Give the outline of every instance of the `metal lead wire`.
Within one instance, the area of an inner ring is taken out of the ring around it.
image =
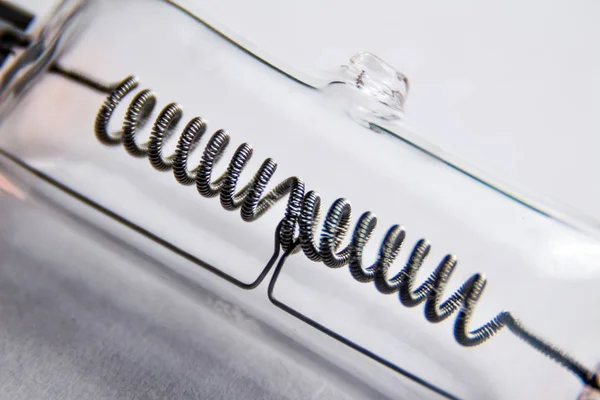
[[[272,295],[272,287],[287,257],[300,249],[311,261],[320,262],[331,268],[347,267],[355,280],[364,283],[373,282],[377,290],[384,294],[397,294],[401,305],[412,307],[425,303],[425,318],[432,323],[442,322],[456,313],[453,335],[459,344],[466,347],[477,346],[489,340],[505,327],[528,344],[576,375],[589,387],[600,389],[600,376],[560,349],[545,341],[530,331],[508,311],[502,311],[490,321],[473,330],[469,328],[469,322],[487,283],[486,277],[478,273],[466,280],[461,287],[444,300],[443,296],[448,283],[458,263],[453,255],[446,255],[427,279],[415,289],[416,277],[430,250],[430,245],[425,238],[416,243],[404,268],[394,276],[388,276],[388,270],[398,256],[406,236],[405,229],[396,224],[389,228],[381,244],[376,261],[366,268],[363,263],[363,251],[377,225],[377,218],[371,211],[362,214],[354,228],[349,246],[339,249],[349,229],[352,210],[350,202],[342,198],[335,200],[321,223],[321,197],[314,191],[305,192],[304,182],[299,177],[288,177],[265,194],[266,188],[276,171],[277,163],[271,159],[266,159],[251,180],[236,192],[241,174],[252,155],[252,147],[246,143],[241,144],[230,160],[228,168],[214,180],[212,174],[230,140],[229,133],[220,129],[208,139],[198,166],[190,170],[188,164],[188,156],[198,144],[206,129],[206,123],[199,116],[192,119],[180,135],[175,153],[164,158],[161,147],[174,130],[182,115],[181,107],[175,103],[168,104],[157,116],[148,144],[139,145],[134,136],[150,114],[156,102],[156,96],[149,90],[141,91],[131,103],[121,130],[109,133],[109,122],[114,111],[121,101],[139,85],[136,77],[129,77],[113,88],[98,113],[95,125],[95,135],[105,145],[123,144],[128,153],[138,157],[147,155],[154,167],[162,171],[173,169],[176,180],[183,185],[195,184],[200,195],[207,198],[219,196],[223,208],[230,211],[239,209],[243,220],[254,221],[270,210],[272,206],[287,196],[287,207],[276,233],[276,251],[268,266],[272,265],[280,245],[285,253],[280,261],[270,285],[269,295],[274,304],[322,331],[377,361],[404,374],[409,375],[384,359],[351,342],[307,317],[275,300]],[[320,240],[315,240],[318,225],[322,226]]]

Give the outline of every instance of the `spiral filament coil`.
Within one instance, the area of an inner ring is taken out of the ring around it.
[[[207,129],[206,121],[198,117],[191,119],[180,134],[174,154],[163,155],[163,148],[182,116],[182,109],[177,103],[170,103],[157,115],[148,142],[139,143],[135,135],[145,125],[157,103],[156,95],[150,90],[141,90],[129,104],[120,132],[110,133],[108,128],[113,113],[122,100],[139,86],[137,78],[131,76],[113,87],[97,115],[94,128],[97,139],[105,145],[123,145],[127,152],[134,157],[147,157],[154,168],[160,171],[172,170],[175,178],[182,185],[195,185],[200,195],[209,198],[218,196],[223,208],[230,211],[240,209],[241,218],[248,222],[254,221],[270,210],[272,206],[287,196],[286,210],[276,232],[276,243],[285,253],[279,265],[291,254],[301,251],[312,261],[321,262],[330,268],[348,267],[353,278],[360,283],[373,282],[379,292],[385,294],[398,294],[400,303],[406,307],[415,307],[424,303],[425,317],[430,323],[438,323],[457,313],[454,328],[454,337],[460,345],[468,347],[476,346],[488,340],[505,327],[527,343],[577,376],[588,386],[600,390],[600,376],[563,351],[532,333],[508,311],[504,311],[477,329],[469,331],[469,321],[488,281],[481,273],[474,274],[443,302],[444,291],[457,265],[457,258],[448,254],[424,282],[416,288],[416,277],[430,250],[430,245],[424,238],[416,243],[404,268],[394,276],[389,276],[388,270],[398,256],[406,236],[405,230],[397,224],[389,228],[381,244],[376,261],[370,266],[363,265],[363,251],[377,225],[377,217],[371,212],[363,213],[356,224],[349,245],[339,249],[350,227],[352,208],[348,200],[341,198],[336,200],[329,209],[322,223],[321,233],[317,240],[317,231],[321,218],[321,197],[314,191],[306,191],[304,182],[299,177],[289,177],[264,193],[277,168],[277,163],[269,158],[263,161],[253,178],[238,190],[241,173],[252,156],[253,150],[249,144],[243,142],[234,153],[225,172],[213,180],[213,171],[230,141],[230,135],[224,130],[217,130],[207,141],[198,166],[189,169],[189,158]]]
[[[213,167],[219,160],[230,141],[229,134],[223,130],[217,131],[209,140],[206,146],[199,166],[191,171],[188,167],[188,158],[207,129],[205,121],[197,117],[190,120],[179,138],[174,154],[164,157],[163,146],[182,116],[181,107],[174,103],[167,105],[157,117],[148,142],[139,145],[136,139],[136,133],[151,113],[156,103],[156,96],[149,90],[142,91],[133,100],[127,110],[124,121],[122,133],[118,136],[109,134],[107,128],[112,113],[123,97],[138,86],[137,78],[129,77],[108,96],[96,120],[95,130],[98,140],[107,145],[117,145],[122,143],[128,153],[135,157],[148,157],[152,166],[160,171],[173,170],[176,180],[183,185],[191,185],[195,183],[198,191],[203,196],[209,198],[219,196],[222,206],[227,210],[235,210],[241,207],[241,216],[244,221],[254,221],[265,213],[279,200],[289,194],[287,207],[280,231],[280,240],[284,251],[293,246],[293,235],[296,221],[300,211],[300,205],[305,192],[303,180],[293,176],[280,183],[263,197],[263,193],[278,166],[273,159],[266,159],[250,182],[236,193],[237,184],[241,173],[253,152],[252,147],[246,143],[240,145],[233,156],[226,172],[216,180],[212,180]]]

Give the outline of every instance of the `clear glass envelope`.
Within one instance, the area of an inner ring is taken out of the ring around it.
[[[590,367],[599,361],[600,244],[596,230],[573,225],[569,219],[520,201],[417,147],[393,136],[365,128],[351,119],[327,96],[282,74],[167,2],[130,1],[98,2],[57,60],[63,66],[112,84],[134,74],[140,78],[139,90],[149,87],[159,95],[152,122],[161,108],[174,101],[183,106],[183,116],[172,139],[166,141],[164,154],[172,152],[187,121],[200,115],[209,126],[197,150],[190,157],[190,166],[198,163],[210,135],[221,128],[230,133],[230,144],[212,177],[224,171],[238,144],[250,143],[255,151],[239,182],[248,182],[266,157],[275,159],[279,165],[266,191],[290,176],[301,176],[308,190],[316,190],[322,198],[322,219],[337,198],[348,198],[352,208],[350,230],[341,246],[348,244],[361,213],[372,210],[379,222],[363,254],[365,266],[375,262],[387,229],[397,223],[406,229],[406,238],[388,276],[399,273],[421,237],[431,242],[431,251],[418,275],[415,287],[425,281],[447,254],[455,254],[459,261],[441,298],[446,299],[477,272],[489,279],[468,325],[473,330],[508,309],[530,329]],[[361,384],[373,386],[384,396],[396,397],[400,386],[409,393],[415,382],[432,390],[420,392],[422,396],[445,394],[462,398],[574,398],[582,389],[581,381],[505,329],[482,345],[466,348],[457,343],[452,332],[456,314],[438,324],[431,324],[423,317],[423,305],[410,309],[399,303],[398,294],[383,296],[370,284],[359,284],[345,267],[331,269],[299,252],[287,258],[272,292],[278,300],[404,371],[404,375],[342,346],[332,346],[332,338],[299,325],[293,317],[276,309],[266,312],[267,281],[248,294],[234,287],[221,289],[241,303],[239,307],[337,365]],[[285,199],[251,224],[240,219],[240,211],[224,211],[217,198],[204,198],[192,187],[179,186],[171,172],[157,172],[145,158],[131,157],[122,146],[105,146],[94,136],[94,121],[106,96],[55,74],[45,73],[1,122],[0,144],[5,155],[98,207],[143,234],[187,259],[190,265],[176,268],[188,279],[210,287],[213,277],[200,271],[208,265],[248,284],[258,277],[273,255],[274,234],[285,212]],[[133,94],[120,103],[110,121],[111,130],[118,131]],[[400,137],[407,128],[399,124],[394,129]],[[139,133],[140,138],[149,137],[150,125]]]

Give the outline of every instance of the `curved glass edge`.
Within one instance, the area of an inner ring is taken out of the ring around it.
[[[18,56],[14,57],[0,73],[0,117],[9,112],[11,108],[15,106],[22,94],[37,81],[41,74],[51,66],[53,61],[69,43],[70,39],[76,31],[77,27],[82,25],[83,18],[80,17],[83,12],[90,5],[90,1],[80,0],[62,0],[57,6],[46,21],[40,24],[32,35],[31,43]]]
[[[375,132],[388,135],[403,142],[481,184],[530,210],[595,238],[600,238],[600,221],[589,215],[565,204],[545,197],[532,194],[522,188],[506,182],[488,172],[484,171],[462,159],[453,155],[420,136],[415,128],[408,126],[402,121],[379,121],[360,124]],[[325,91],[330,84],[335,83],[338,79],[334,73],[329,77],[319,77],[311,76],[274,57],[264,50],[246,40],[209,16],[203,9],[200,3],[190,0],[164,0],[169,3],[253,57],[281,74],[304,86],[320,91]]]
[[[368,128],[376,132],[389,135],[409,145],[483,185],[503,196],[525,207],[534,212],[577,230],[595,238],[600,238],[600,221],[591,216],[562,203],[531,194],[483,171],[463,160],[447,152],[416,134],[404,129],[400,132],[392,124],[378,123],[380,124],[371,123]]]
[[[593,217],[562,203],[530,193],[523,189],[506,182],[447,152],[419,135],[416,130],[401,121],[391,121],[379,120],[363,124],[369,129],[375,132],[388,135],[405,143],[511,200],[539,214],[557,221],[593,237],[600,238],[600,221]],[[68,43],[74,29],[82,24],[79,15],[91,3],[83,0],[64,0],[59,4],[50,17],[38,30],[34,35],[34,41],[20,56],[16,57],[0,75],[0,117],[6,114],[17,102],[22,93],[35,82],[40,74],[49,68],[51,63]],[[230,31],[225,26],[206,16],[201,17],[202,7],[198,3],[186,0],[165,0],[170,4],[216,33],[245,52],[281,74],[304,86],[320,91],[325,90],[337,77],[312,77],[279,60]]]

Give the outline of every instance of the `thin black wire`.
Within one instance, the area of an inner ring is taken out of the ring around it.
[[[48,71],[59,75],[74,82],[81,84],[89,88],[106,94],[110,94],[114,88],[114,86],[107,85],[100,82],[94,79],[90,78],[84,74],[73,70],[66,69],[61,66],[55,62],[49,67]]]
[[[128,219],[106,208],[88,197],[77,192],[46,174],[36,169],[20,159],[0,148],[0,154],[4,156],[44,181],[54,186],[65,193],[72,196],[87,205],[107,216],[119,222],[138,233],[191,262],[207,270],[217,276],[227,281],[244,290],[252,290],[261,284],[273,266],[279,255],[279,249],[276,249],[266,265],[258,276],[251,282],[246,282],[242,281],[195,256],[166,240],[158,236]],[[276,230],[276,236],[279,232],[279,224]]]
[[[106,208],[88,197],[77,192],[46,174],[34,168],[25,162],[0,148],[0,154],[26,170],[30,173],[105,215],[117,221],[138,233],[189,261],[244,290],[252,290],[259,286],[268,274],[279,257],[280,253],[280,245],[279,234],[281,223],[279,223],[275,232],[273,254],[257,278],[251,282],[244,282],[222,271],[210,264],[178,247],[170,242],[159,237],[124,217]],[[274,305],[323,333],[413,381],[449,399],[457,399],[457,397],[388,361],[345,337],[334,332],[308,317],[276,299],[273,294],[276,282],[287,258],[298,246],[293,246],[290,250],[286,251],[279,261],[268,286],[268,298]]]
[[[277,299],[274,295],[274,289],[280,274],[287,259],[301,245],[297,244],[284,252],[277,265],[270,280],[267,293],[268,297],[272,304],[291,315],[321,332],[384,366],[405,377],[444,397],[450,399],[457,399],[459,398],[446,391],[430,383],[395,364],[385,359],[353,341],[335,332]],[[276,248],[279,248],[279,236],[276,234]]]

